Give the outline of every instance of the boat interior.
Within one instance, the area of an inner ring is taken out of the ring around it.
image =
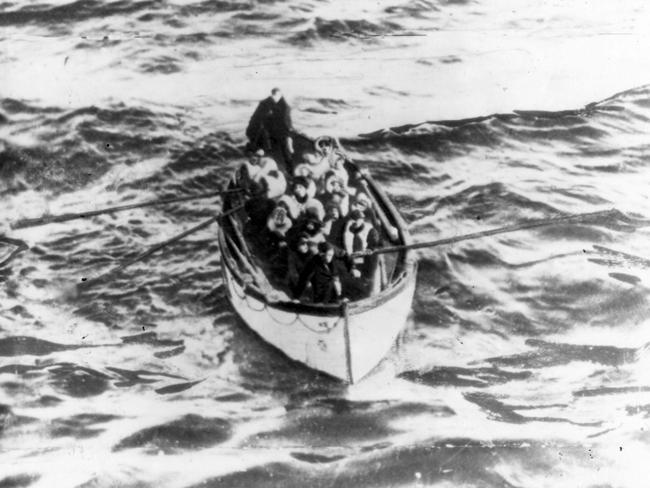
[[[310,293],[305,293],[299,300],[294,298],[285,280],[274,271],[266,244],[255,238],[256,231],[251,232],[248,212],[243,208],[251,195],[242,191],[227,194],[222,211],[236,210],[222,218],[219,233],[223,265],[227,267],[234,279],[250,295],[277,308],[320,315],[340,314],[341,305],[337,303],[313,303]],[[395,295],[413,273],[415,264],[408,251],[398,251],[379,255],[378,271],[373,278],[371,286],[360,287],[355,285],[359,280],[348,274],[341,277],[343,291],[342,297],[352,308],[371,308]],[[344,167],[349,177],[347,192],[364,192],[370,199],[372,211],[370,220],[379,237],[379,247],[400,245],[410,243],[410,238],[405,228],[404,222],[392,203],[368,173],[362,170],[346,155]],[[294,167],[320,150],[321,138],[313,140],[299,133],[294,138],[294,150],[293,159]],[[280,150],[271,155],[286,178],[288,193],[294,176],[289,174]],[[234,175],[228,189],[236,189],[238,184]],[[341,242],[330,242],[336,250],[342,250]],[[325,138],[326,143],[341,145],[333,138]],[[368,278],[364,277],[367,284]]]

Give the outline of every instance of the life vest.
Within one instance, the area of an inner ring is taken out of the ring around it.
[[[258,166],[256,166],[257,170],[255,174],[250,176],[256,181],[258,181],[263,177],[269,175],[273,171],[278,171],[278,166],[274,159],[267,157],[262,157]],[[249,166],[254,166],[249,163],[246,164]]]
[[[269,217],[267,221],[267,228],[272,232],[277,232],[284,236],[288,230],[292,227],[292,222],[288,215],[286,216],[282,225],[278,225],[275,218],[278,212],[278,208],[276,208]]]
[[[261,183],[263,179],[266,183],[267,191],[267,198],[275,199],[284,195],[287,187],[287,183],[285,178],[283,174],[277,170],[273,170],[268,174],[263,176],[257,180]]]
[[[291,195],[284,194],[286,195],[282,195],[278,201],[278,205],[283,205],[286,207],[289,216],[292,220],[296,220],[300,215],[302,209],[295,198]]]
[[[310,214],[314,217],[320,221],[322,221],[325,215],[324,207],[320,201],[313,198],[309,198],[305,203],[303,207],[303,211]]]
[[[305,164],[310,170],[315,180],[319,180],[330,168],[330,164],[329,159],[325,156],[309,154],[306,156],[307,162],[303,164]]]
[[[324,217],[324,208],[321,202],[314,198],[311,198],[308,194],[303,202],[298,201],[296,197],[292,195],[284,195],[279,199],[278,203],[284,204],[287,208],[290,217],[294,220],[298,219],[303,213],[308,212],[312,214],[316,218],[321,221]]]

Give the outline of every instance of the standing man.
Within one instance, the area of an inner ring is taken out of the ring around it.
[[[273,88],[270,96],[259,103],[249,122],[246,132],[251,150],[263,149],[272,154],[278,153],[284,160],[287,172],[292,173],[293,169],[292,159],[293,151],[293,142],[291,136],[292,126],[290,109],[279,88]]]

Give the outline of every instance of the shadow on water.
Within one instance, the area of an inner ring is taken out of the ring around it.
[[[226,475],[207,479],[197,484],[193,484],[190,488],[233,488],[253,486],[263,488],[302,488],[307,486],[315,488],[355,486],[361,488],[396,486],[478,486],[488,488],[513,488],[523,485],[510,483],[508,475],[502,475],[499,465],[517,466],[530,477],[546,478],[548,471],[556,468],[558,452],[581,468],[590,469],[589,457],[585,455],[586,447],[568,443],[555,443],[550,446],[526,439],[516,440],[494,440],[487,442],[463,438],[450,438],[443,441],[436,439],[414,446],[384,449],[366,457],[358,457],[355,461],[345,460],[345,467],[335,461],[322,466],[316,465],[308,459],[306,466],[279,462],[269,463]]]
[[[75,415],[70,417],[53,420],[50,424],[50,435],[54,437],[73,437],[79,439],[89,438],[94,437],[104,432],[104,429],[96,426],[121,418],[118,416],[107,414],[95,414],[85,413]]]
[[[395,401],[353,401],[336,397],[323,397],[305,402],[300,405],[290,404],[282,426],[276,430],[257,433],[254,437],[246,441],[245,445],[251,447],[282,444],[305,445],[315,448],[325,448],[336,446],[364,445],[369,442],[377,443],[401,432],[400,428],[391,424],[396,419],[402,419],[410,417],[426,418],[430,420],[454,416],[455,412],[447,406],[417,402]]]
[[[482,392],[470,392],[463,395],[466,400],[477,405],[488,414],[489,419],[507,423],[520,424],[531,422],[553,422],[566,423],[579,426],[583,426],[594,427],[602,425],[602,422],[579,423],[567,419],[554,417],[526,416],[520,414],[515,411],[522,408],[521,407],[509,405],[503,402],[493,395]]]
[[[140,385],[158,384],[163,380],[175,380],[170,384],[161,385],[155,389],[156,393],[163,395],[178,393],[189,389],[203,381],[203,379],[191,381],[184,377],[159,371],[151,371],[142,369],[134,370],[112,366],[105,366],[106,372],[68,362],[56,362],[49,358],[37,360],[35,364],[7,364],[0,367],[0,372],[20,376],[24,381],[45,376],[55,390],[66,396],[77,398],[89,397],[101,395],[111,387],[120,388],[132,387]],[[0,339],[0,356],[12,357],[35,356],[46,356],[86,348],[121,348],[133,346],[150,346],[154,348],[165,348],[161,351],[153,351],[153,357],[163,359],[181,354],[185,348],[183,340],[160,339],[156,333],[147,332],[123,337],[121,343],[94,345],[78,345],[60,344],[31,337],[19,336]],[[43,398],[43,403],[38,405],[45,407],[55,405],[60,401],[55,397],[49,397],[53,401]],[[7,389],[11,383],[3,383],[2,388]]]
[[[25,488],[36,482],[41,476],[37,474],[19,474],[5,477],[0,479],[0,488]]]
[[[483,388],[498,384],[503,384],[512,381],[524,380],[530,378],[532,373],[528,371],[513,372],[502,370],[495,366],[478,368],[446,367],[441,366],[425,371],[406,371],[399,374],[399,377],[409,381],[424,384],[431,387],[476,387]]]
[[[619,366],[636,361],[638,349],[630,348],[621,348],[613,346],[580,345],[556,343],[535,339],[529,339],[525,343],[535,349],[531,351],[514,355],[489,358],[484,360],[496,366],[525,368],[530,369],[543,368],[569,364],[575,361],[582,361],[591,362],[608,366]]]
[[[208,418],[193,414],[189,414],[171,422],[143,429],[121,440],[113,447],[113,451],[119,451],[132,448],[145,448],[147,452],[155,454],[161,453],[170,454],[185,450],[195,450],[209,447],[223,442],[230,438],[232,429],[231,422],[218,418]]]

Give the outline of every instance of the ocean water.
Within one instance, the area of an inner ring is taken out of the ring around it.
[[[0,235],[0,389],[0,486],[5,487],[586,487],[640,487],[648,480],[650,447],[650,247],[650,170],[650,67],[647,7],[644,2],[427,1],[125,1],[0,2]],[[413,310],[397,346],[366,380],[348,387],[288,360],[249,332],[229,307],[221,280],[216,228],[206,229],[78,294],[69,293],[72,286],[219,212],[219,198],[143,209],[25,230],[9,229],[18,219],[218,190],[241,160],[244,127],[256,104],[275,85],[283,88],[298,128],[311,135],[331,134],[341,137],[350,155],[375,176],[398,206],[416,240],[436,239],[567,213],[618,209],[612,217],[500,235],[417,252],[420,264]]]

